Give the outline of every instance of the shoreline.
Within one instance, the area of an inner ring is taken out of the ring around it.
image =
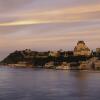
[[[52,70],[61,71],[59,70],[66,71],[82,71],[86,72],[89,71],[87,72],[91,71],[90,72],[92,71],[95,72],[93,71],[100,72],[100,70],[96,70],[90,69],[86,70],[88,69],[63,69],[49,68],[44,68],[43,66],[39,67],[27,67],[29,66],[25,67],[27,66],[20,67],[22,66],[19,67],[15,66],[1,65],[0,64],[0,68],[8,68],[21,69],[34,69],[39,70],[37,69],[44,70]]]

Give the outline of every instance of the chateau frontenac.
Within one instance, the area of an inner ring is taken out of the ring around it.
[[[90,56],[91,55],[91,51],[84,42],[85,41],[78,41],[77,46],[75,46],[74,51],[74,55],[77,56]]]

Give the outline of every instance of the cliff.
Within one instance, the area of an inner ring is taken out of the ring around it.
[[[45,63],[47,63],[51,61],[56,62],[54,63],[66,62],[71,63],[69,62],[74,62],[85,61],[91,57],[79,56],[75,56],[71,54],[72,55],[66,55],[68,56],[64,55],[67,53],[65,52],[59,52],[59,56],[52,56],[48,55],[51,53],[49,52],[42,52],[32,51],[28,49],[20,51],[14,51],[14,52],[9,54],[5,59],[1,61],[1,64],[6,64],[4,65],[8,64],[6,65],[10,64],[23,65],[23,66],[26,65],[41,66],[45,65]]]

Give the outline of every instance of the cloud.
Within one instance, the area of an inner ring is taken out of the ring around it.
[[[90,48],[94,48],[99,47],[100,33],[100,1],[98,0],[0,0],[0,46],[1,50],[0,52],[1,56],[2,56],[10,51],[12,51],[18,49],[31,48],[37,50],[59,49],[61,48],[64,49],[73,49],[74,45],[76,44],[78,40],[83,40],[87,42]],[[6,51],[3,53],[1,52]]]
[[[15,21],[13,17],[13,21],[9,21],[3,22],[0,23],[0,26],[11,26],[26,25],[37,24],[52,23],[62,23],[66,22],[64,23],[72,22],[83,21],[92,19],[90,20],[100,20],[99,16],[100,14],[100,4],[95,4],[97,5],[89,5],[74,7],[70,7],[54,10],[49,11],[35,12],[33,15],[31,11],[31,13],[29,13],[24,14],[24,13],[18,15],[17,13],[15,16],[15,17],[19,17],[17,18],[19,19],[15,18]],[[27,17],[27,18],[24,17],[28,16]]]

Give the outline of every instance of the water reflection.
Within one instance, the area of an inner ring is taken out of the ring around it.
[[[76,81],[74,86],[77,87],[75,89],[76,91],[74,92],[77,92],[72,95],[76,95],[75,94],[77,95],[75,96],[80,98],[80,100],[85,100],[84,96],[85,98],[87,96],[86,93],[87,92],[86,89],[88,88],[87,77],[87,73],[81,72],[82,71],[78,71],[74,73],[73,76],[74,78],[75,76],[75,81]]]
[[[92,72],[76,71],[65,71],[47,70],[43,70],[25,69],[18,69],[4,68],[0,68],[0,100],[99,100],[100,96],[99,97],[100,89],[100,85],[99,87],[100,79],[100,73],[96,72]]]

